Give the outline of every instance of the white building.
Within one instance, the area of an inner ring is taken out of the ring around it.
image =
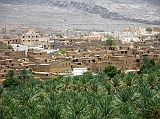
[[[87,72],[87,68],[73,68],[73,70],[72,74],[75,76],[83,75],[83,73]]]

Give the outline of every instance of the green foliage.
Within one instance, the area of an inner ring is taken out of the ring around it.
[[[4,87],[0,86],[0,96],[3,92],[3,88]]]
[[[0,44],[0,49],[12,49],[14,48],[10,45]]]
[[[146,31],[151,32],[152,32],[152,28],[151,27],[147,27],[146,30]]]
[[[10,70],[7,75],[7,77],[5,81],[3,82],[3,86],[6,87],[17,86],[19,83],[20,82],[16,79],[15,74],[13,70]]]
[[[107,66],[104,71],[110,78],[113,78],[115,75],[120,73],[120,71],[116,69],[116,67],[109,65],[111,66]]]
[[[7,49],[13,49],[13,48],[10,44],[9,46],[8,44]]]
[[[110,40],[113,40],[115,38],[111,35],[109,35],[106,37]]]
[[[113,39],[107,39],[106,41],[106,45],[111,46],[115,45],[115,43]]]
[[[107,37],[106,44],[106,45],[111,46],[115,45],[114,37],[110,35]]]
[[[20,81],[18,85],[14,85],[14,83],[9,83],[9,87],[4,86],[0,87],[0,118],[5,119],[13,119],[11,118],[20,119],[83,119],[159,119],[160,113],[160,82],[160,78],[159,71],[153,71],[147,74],[140,74],[140,75],[132,73],[124,74],[117,71],[115,67],[109,66],[111,67],[106,68],[106,72],[101,72],[94,76],[89,72],[88,72],[81,76],[69,77],[62,77],[62,76],[52,79],[41,81],[34,79],[30,72],[26,70],[22,70],[18,77],[12,70],[8,74],[7,80],[11,79]],[[110,72],[114,74],[109,77]]]
[[[56,37],[60,38],[64,38],[63,37],[61,34],[57,34]]]
[[[60,51],[60,53],[64,55],[66,53],[66,49],[65,48],[61,48]]]
[[[6,87],[16,86],[22,84],[27,83],[25,84],[29,83],[33,83],[31,82],[30,82],[33,78],[32,73],[28,70],[25,69],[21,70],[19,75],[17,77],[13,70],[11,70],[8,72],[6,80],[3,82],[3,86]]]
[[[147,73],[151,73],[160,69],[160,65],[153,60],[150,59],[146,57],[144,57],[142,61],[140,69],[140,73],[147,74]]]
[[[29,70],[23,69],[20,71],[20,73],[18,77],[20,81],[24,83],[25,82],[28,80],[30,80],[32,77],[33,79],[32,74]]]

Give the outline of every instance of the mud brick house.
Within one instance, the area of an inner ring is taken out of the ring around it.
[[[69,62],[53,62],[49,64],[35,64],[29,65],[29,68],[34,72],[46,72],[54,74],[67,73],[71,73],[72,72],[71,63]]]
[[[6,39],[7,44],[21,44],[21,39]]]
[[[30,61],[34,62],[38,62],[43,63],[48,62],[52,60],[52,56],[47,54],[47,52],[38,51],[30,50],[27,52],[27,57]]]

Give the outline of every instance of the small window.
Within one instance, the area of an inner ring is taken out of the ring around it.
[[[81,65],[81,63],[78,63],[78,65]]]
[[[140,62],[140,59],[137,59],[136,62]]]

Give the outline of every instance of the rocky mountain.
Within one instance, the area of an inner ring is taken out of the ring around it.
[[[86,25],[90,27],[97,28],[106,27],[110,25],[110,24],[114,27],[116,28],[115,24],[122,25],[134,24],[156,25],[160,25],[160,1],[158,0],[103,0],[0,0],[0,24],[18,24],[39,25],[46,26],[63,27],[68,28],[73,27],[86,27]]]

